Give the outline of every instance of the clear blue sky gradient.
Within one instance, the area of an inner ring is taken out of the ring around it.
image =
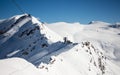
[[[103,21],[111,23],[120,22],[120,0],[16,0],[16,1],[20,6],[26,13],[30,13],[32,15],[36,17],[39,17],[41,21],[49,23],[58,22],[79,22],[85,24],[90,22],[91,21],[97,21],[95,20]],[[12,2],[12,0],[0,0],[0,19],[8,18],[10,17],[18,14],[22,14]]]

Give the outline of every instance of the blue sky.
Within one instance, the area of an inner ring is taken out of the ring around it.
[[[120,0],[16,0],[16,1],[24,11],[31,14],[32,15],[36,17],[39,17],[41,21],[49,23],[58,22],[79,22],[85,24],[90,22],[91,21],[99,20],[100,21],[110,22],[111,23],[120,22]],[[18,14],[22,14],[12,2],[12,0],[0,0],[0,19],[7,18]]]

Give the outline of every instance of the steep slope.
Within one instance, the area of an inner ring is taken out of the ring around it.
[[[110,60],[108,60],[104,54],[104,52],[103,52],[98,48],[97,48],[94,46],[89,42],[84,42],[82,43],[77,45],[72,48],[68,51],[66,51],[64,50],[67,50],[67,48],[73,46],[71,45],[50,55],[55,55],[53,56],[52,56],[49,64],[41,63],[39,67],[38,65],[38,69],[42,70],[42,71],[46,70],[47,72],[44,74],[55,75],[67,75],[65,74],[74,75],[72,74],[79,75],[119,75],[119,71],[120,69],[117,65],[113,64]],[[42,60],[46,60],[51,56],[45,56],[47,57]],[[64,51],[66,52],[64,52],[58,55],[61,51]]]
[[[9,19],[0,21],[0,59],[1,57],[0,64],[0,73],[3,75],[23,75],[27,74],[46,75],[94,75],[119,75],[120,67],[120,60],[119,56],[120,52],[120,48],[119,43],[120,45],[119,35],[120,31],[118,27],[114,27],[111,24],[99,21],[93,21],[86,25],[81,24],[77,23],[68,23],[62,22],[49,24],[45,24],[40,22],[34,17],[28,14],[23,14],[25,15],[19,15],[12,17]],[[22,58],[28,60],[26,61],[21,59],[19,59]],[[13,57],[21,57],[17,58],[11,58]],[[31,67],[26,67],[26,65],[30,66]],[[33,67],[34,64],[37,68]],[[27,61],[32,63],[32,64],[28,63]],[[10,58],[8,59],[3,59],[5,58]],[[10,70],[6,72],[5,73],[6,70]],[[48,26],[49,28],[46,27]],[[21,64],[26,64],[24,65]]]
[[[56,50],[67,45],[63,41],[63,37],[62,39],[59,35],[52,31],[48,28],[42,23],[40,22],[34,17],[28,14],[23,14],[25,15],[21,15],[15,16],[7,20],[4,20],[4,21],[0,23],[0,58],[18,57],[20,57],[24,58],[33,63],[35,61],[45,55],[48,54],[48,53]]]

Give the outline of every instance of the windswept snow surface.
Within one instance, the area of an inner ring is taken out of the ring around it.
[[[108,75],[119,75],[120,65],[120,38],[119,40],[120,34],[119,35],[120,31],[119,27],[119,23],[118,22],[116,27],[116,25],[117,24],[113,25],[112,24],[99,21],[93,21],[89,24],[83,25],[84,24],[74,23],[69,23],[61,22],[57,23],[47,24],[48,27],[59,34],[60,35],[64,37],[64,36],[68,36],[68,39],[70,34],[70,38],[71,36],[73,41],[74,39],[74,42],[80,43],[84,41],[88,41],[92,43],[94,47],[95,46],[98,49],[103,52],[103,53],[106,57],[109,60],[106,60],[107,66],[108,64],[109,70]],[[80,59],[84,58],[84,57],[83,55]],[[88,73],[91,75],[94,75],[90,73]],[[74,61],[73,58],[72,60]],[[84,60],[86,60],[85,58]],[[74,64],[73,62],[72,64]],[[87,75],[86,73],[85,75]],[[97,75],[96,73],[95,75]]]
[[[99,21],[93,21],[88,24],[72,23],[68,23],[62,22],[47,24],[41,23],[39,20],[32,16],[28,14],[23,14],[25,15],[20,15],[14,16],[8,19],[0,21],[0,70],[0,74],[3,75],[119,75],[120,67],[120,33],[119,23],[113,24],[103,22]],[[67,37],[66,39],[65,41],[65,37]]]
[[[42,73],[34,66],[30,63],[23,59],[19,58],[12,58],[8,59],[0,60],[0,68],[1,66],[0,70],[0,74],[3,75],[41,75]]]
[[[79,43],[85,41],[89,41],[93,43],[96,47],[101,48],[104,52],[105,50],[105,53],[109,59],[118,60],[119,62],[120,58],[119,59],[120,55],[120,41],[119,36],[120,38],[119,32],[120,34],[120,29],[118,28],[114,28],[110,26],[111,24],[103,22],[97,21],[93,21],[89,24],[84,25],[82,24],[76,23],[70,24],[72,23],[66,23],[62,22],[58,23],[47,24],[48,27],[54,31],[61,35],[62,33],[62,36],[68,36],[69,39],[69,37],[68,35],[72,35],[70,36],[71,37],[74,39],[71,39],[75,41],[73,42],[77,42]],[[69,34],[67,35],[65,34]]]

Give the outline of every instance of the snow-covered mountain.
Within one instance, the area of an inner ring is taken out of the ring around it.
[[[1,48],[0,54],[0,58],[18,57],[21,57],[26,59],[30,61],[31,62],[35,61],[40,58],[46,54],[48,54],[48,53],[56,50],[67,45],[68,44],[63,43],[63,39],[57,34],[54,32],[50,30],[42,23],[38,21],[35,17],[25,14],[26,15],[21,15],[15,16],[9,19],[5,20],[0,23],[0,50]]]
[[[27,75],[25,74],[34,75],[85,75],[119,75],[120,67],[120,38],[119,40],[120,35],[119,22],[114,25],[112,24],[99,21],[92,21],[88,24],[84,25],[79,23],[68,23],[62,22],[47,24],[41,22],[34,17],[28,14],[23,14],[25,15],[20,15],[14,16],[8,19],[0,21],[0,59],[1,57],[0,64],[0,73],[3,75]]]

